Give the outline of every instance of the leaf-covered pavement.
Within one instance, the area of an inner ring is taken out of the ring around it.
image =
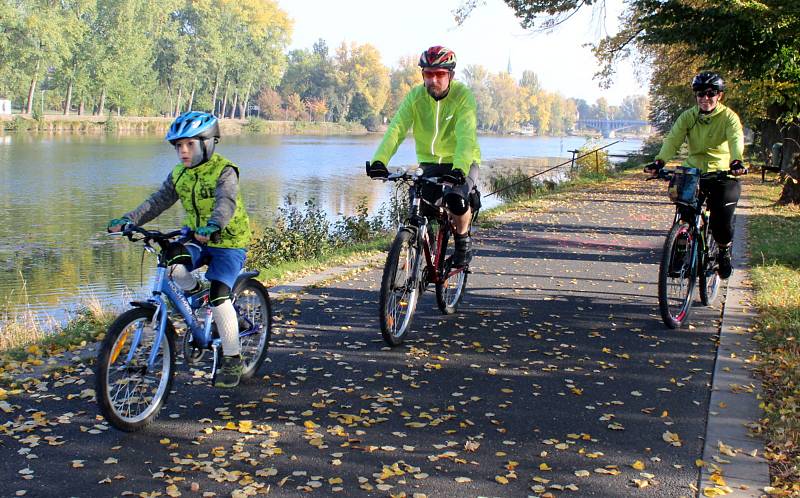
[[[482,231],[466,297],[457,315],[441,316],[430,291],[421,299],[408,342],[394,349],[385,348],[378,330],[377,307],[380,270],[365,271],[349,279],[275,302],[278,320],[268,362],[258,378],[233,391],[213,390],[203,372],[179,366],[173,393],[155,424],[141,433],[119,433],[98,417],[91,367],[81,366],[63,374],[27,383],[23,392],[0,392],[0,457],[3,463],[1,496],[248,496],[266,493],[282,496],[695,496],[720,314],[720,307],[694,309],[691,330],[669,331],[659,321],[656,296],[657,257],[673,212],[661,185],[629,179],[589,191],[561,194],[545,212],[509,212],[499,228]]]

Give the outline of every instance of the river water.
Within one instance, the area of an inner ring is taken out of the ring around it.
[[[159,136],[65,135],[0,134],[0,319],[13,319],[23,313],[61,322],[81,304],[93,299],[117,305],[132,294],[140,294],[141,246],[105,234],[106,222],[137,205],[160,185],[176,162],[175,153]],[[288,197],[300,204],[312,198],[332,220],[339,214],[351,214],[363,199],[374,213],[390,195],[390,186],[364,177],[364,164],[379,143],[380,135],[315,137],[295,136],[240,135],[225,138],[216,150],[240,166],[243,195],[253,223],[262,226],[269,223]],[[508,158],[544,158],[530,163],[542,168],[572,157],[569,151],[587,144],[583,137],[516,137],[480,136],[479,141],[486,164],[484,175]],[[177,204],[150,225],[166,230],[178,227],[183,216]],[[404,141],[389,168],[415,163],[413,139]],[[613,154],[637,151],[641,141],[628,139],[609,148]],[[146,256],[143,272],[146,286],[154,266],[152,256]],[[491,197],[484,201],[484,206],[496,205],[498,201]],[[596,142],[601,146],[611,140]]]

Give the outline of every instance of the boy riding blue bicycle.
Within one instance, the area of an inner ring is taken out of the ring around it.
[[[242,372],[238,317],[230,298],[232,287],[244,265],[247,247],[251,236],[248,216],[239,189],[239,168],[234,164],[214,151],[220,137],[218,119],[211,114],[202,112],[187,112],[178,117],[170,126],[166,139],[175,147],[180,163],[174,167],[159,189],[135,209],[109,222],[107,228],[109,232],[118,232],[127,224],[142,225],[154,219],[180,199],[186,214],[184,224],[194,231],[194,240],[185,244],[173,243],[168,252],[169,273],[174,282],[188,295],[201,288],[191,271],[203,265],[209,265],[205,276],[210,282],[210,300],[213,318],[222,343],[223,357],[215,378],[215,387],[230,388],[238,385]]]

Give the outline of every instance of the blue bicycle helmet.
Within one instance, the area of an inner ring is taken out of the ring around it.
[[[165,138],[168,141],[174,146],[178,139],[189,138],[197,138],[200,142],[200,150],[192,162],[192,167],[197,166],[207,161],[213,155],[214,151],[215,145],[220,137],[220,133],[218,119],[210,113],[195,111],[190,111],[180,115],[171,125]]]

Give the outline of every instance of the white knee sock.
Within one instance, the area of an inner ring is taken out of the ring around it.
[[[170,275],[175,282],[182,290],[187,291],[194,289],[197,283],[195,276],[182,264],[170,265]]]
[[[212,307],[212,315],[221,339],[224,356],[235,356],[240,354],[240,345],[238,321],[234,306],[230,300],[225,300],[222,304]]]

